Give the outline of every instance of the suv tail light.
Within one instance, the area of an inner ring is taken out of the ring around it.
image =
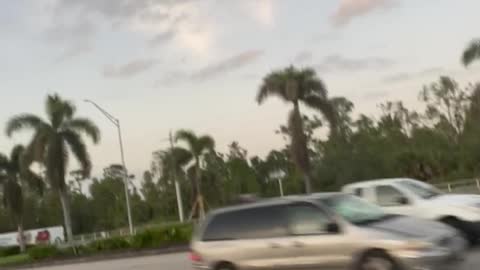
[[[197,253],[193,251],[191,251],[189,256],[191,261],[194,262],[200,262],[202,261],[202,257]]]

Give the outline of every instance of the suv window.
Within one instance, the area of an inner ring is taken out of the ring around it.
[[[283,236],[287,235],[286,219],[282,209],[285,206],[267,206],[265,207],[258,207],[238,210],[222,213],[214,216],[207,226],[204,233],[203,238],[204,241],[214,241],[259,238],[270,238]]]
[[[306,204],[295,204],[288,207],[288,213],[289,229],[291,234],[296,235],[304,235],[319,234],[323,234],[328,232],[328,226],[331,220],[325,213],[318,208],[312,205]]]
[[[404,197],[404,196],[399,190],[392,186],[386,185],[382,185],[384,186],[377,186],[376,189],[376,197],[377,203],[381,206],[395,206],[402,205],[400,202],[400,198]]]

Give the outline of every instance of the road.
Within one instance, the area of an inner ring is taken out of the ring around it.
[[[185,253],[175,253],[177,254],[172,254],[156,256],[142,257],[109,261],[96,262],[52,267],[39,268],[35,268],[35,270],[92,270],[98,269],[105,270],[190,270],[192,269]],[[480,249],[469,253],[465,267],[462,269],[454,269],[457,270],[475,270],[480,269]]]

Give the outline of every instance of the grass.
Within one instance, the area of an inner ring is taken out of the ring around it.
[[[5,257],[0,257],[0,266],[9,266],[14,265],[25,264],[31,262],[31,259],[28,254],[20,254],[18,255],[11,256]]]

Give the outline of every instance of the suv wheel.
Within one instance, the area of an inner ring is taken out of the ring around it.
[[[361,270],[397,270],[399,269],[394,261],[385,252],[379,251],[370,251],[372,252],[367,252],[359,262],[358,266],[354,269]]]
[[[220,263],[215,269],[216,270],[236,270],[236,269],[231,263],[223,262],[224,263]]]

